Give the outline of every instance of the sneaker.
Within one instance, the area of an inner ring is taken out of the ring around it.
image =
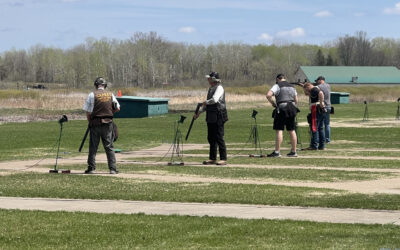
[[[280,153],[276,153],[274,150],[272,153],[267,155],[267,157],[281,157],[281,154]]]
[[[110,174],[117,174],[120,173],[116,170],[110,170]]]
[[[215,160],[206,160],[208,161],[203,161],[202,164],[205,165],[212,165],[217,164],[217,161]]]
[[[286,155],[289,157],[298,157],[298,156],[296,152],[291,151],[291,152]]]
[[[96,171],[90,168],[89,168],[83,172],[86,174],[94,174],[95,172]]]
[[[227,162],[225,160],[221,160],[217,162],[216,165],[227,165]]]

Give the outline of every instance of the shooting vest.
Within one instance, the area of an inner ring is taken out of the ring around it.
[[[282,103],[294,102],[296,93],[295,89],[292,84],[291,84],[286,81],[284,81],[277,83],[278,85],[280,90],[278,95],[275,96],[277,104],[278,105]]]
[[[319,100],[319,96],[318,96],[321,89],[320,90],[319,86],[317,86],[313,87],[310,91],[310,103],[317,103]]]
[[[94,106],[93,111],[91,114],[92,121],[92,125],[98,125],[102,123],[107,123],[111,122],[113,117],[112,98],[112,93],[108,91],[101,89],[97,89],[99,90],[94,91]]]
[[[225,100],[225,90],[220,98],[217,103],[211,105],[207,105],[206,108],[206,122],[209,123],[216,123],[219,121],[226,122],[228,119]],[[220,86],[220,84],[215,85],[209,88],[207,96],[207,100],[211,99],[214,95],[218,86]]]

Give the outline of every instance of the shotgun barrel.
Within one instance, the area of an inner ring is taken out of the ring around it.
[[[83,147],[87,137],[90,130],[90,127],[88,126],[83,138],[79,148],[79,151],[80,153]]]
[[[195,120],[193,117],[191,122],[187,133],[185,139],[187,141],[191,131],[193,125]],[[199,110],[202,105],[202,103],[198,103],[195,111],[195,114],[198,114]]]

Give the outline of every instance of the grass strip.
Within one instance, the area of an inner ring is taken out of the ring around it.
[[[399,227],[392,225],[377,225],[337,224],[280,220],[248,220],[229,218],[145,215],[141,214],[132,215],[58,212],[0,210],[0,244],[2,249],[132,249],[136,248],[157,249],[206,249],[210,248],[227,249],[342,249],[393,249],[400,244],[398,233]]]
[[[257,204],[291,206],[331,207],[340,208],[354,208],[375,209],[396,210],[400,209],[400,195],[376,194],[372,195],[349,193],[340,190],[300,187],[293,187],[273,185],[230,184],[212,183],[161,183],[131,179],[113,178],[102,176],[24,173],[4,176],[0,176],[0,196],[27,197],[69,198],[82,199],[138,200],[153,201],[165,201],[188,202]]]
[[[337,167],[360,168],[371,168],[394,169],[399,169],[400,165],[398,164],[399,160],[365,159],[344,159],[322,158],[301,158],[301,154],[298,158],[281,157],[283,158],[255,158],[244,156],[230,156],[228,152],[228,163],[233,164],[266,165],[290,166],[319,167]],[[200,163],[209,157],[200,157],[184,156],[183,159],[186,162],[196,162]],[[126,160],[144,161],[149,162],[156,162],[160,158],[152,157],[140,157],[136,158],[131,158]],[[168,159],[164,160],[168,162]]]
[[[384,151],[386,152],[378,151],[373,151],[373,149],[370,151],[346,151],[346,149],[338,150],[340,149],[333,149],[329,147],[327,150],[321,151],[302,151],[298,148],[298,154],[305,156],[316,156],[323,157],[338,156],[361,157],[399,157],[400,153],[399,151]],[[260,150],[256,150],[247,148],[236,148],[233,150],[227,147],[231,155],[240,155],[259,154]],[[208,154],[210,150],[204,149],[199,150],[185,150],[183,154]],[[272,152],[274,148],[262,148],[262,154],[268,154]],[[289,152],[291,148],[287,148],[280,153]]]
[[[245,179],[268,179],[287,180],[291,181],[295,180],[300,181],[326,182],[345,181],[358,181],[380,179],[378,178],[396,176],[391,173],[378,173],[374,172],[352,171],[327,170],[311,169],[277,169],[253,168],[231,167],[213,167],[181,166],[139,165],[123,164],[125,165],[120,165],[119,170],[125,173],[152,173],[156,172],[162,174],[169,174],[192,175],[206,177],[226,178]],[[73,170],[74,169],[81,170],[85,167],[81,165],[70,165],[62,167],[64,168]],[[106,165],[102,164],[99,164],[98,169],[107,169]]]

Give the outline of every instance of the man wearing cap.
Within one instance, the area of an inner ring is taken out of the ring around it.
[[[203,105],[197,114],[194,115],[194,119],[197,119],[202,112],[206,111],[206,119],[208,130],[208,141],[210,145],[209,156],[209,160],[203,162],[204,165],[210,165],[214,164],[219,165],[227,165],[227,160],[226,145],[224,139],[224,124],[228,119],[226,106],[225,99],[225,95],[224,88],[222,87],[220,78],[218,72],[212,72],[206,76],[210,85],[207,96],[207,100],[203,102]],[[220,157],[220,161],[217,162],[217,148],[218,146]]]
[[[324,94],[322,90],[317,86],[313,86],[310,82],[304,84],[304,94],[310,97],[310,103],[311,119],[310,123],[311,131],[311,139],[310,146],[303,150],[324,150],[325,146],[325,134],[323,128],[324,117],[327,112],[325,105],[324,98]]]
[[[286,155],[289,157],[297,157],[296,149],[297,143],[297,136],[295,130],[295,118],[297,114],[298,110],[297,105],[298,99],[296,90],[293,85],[287,82],[285,75],[279,73],[276,78],[276,84],[268,91],[267,95],[267,99],[275,109],[274,112],[274,119],[273,128],[276,132],[275,151],[267,155],[267,157],[281,157],[280,151],[280,147],[283,140],[283,131],[285,127],[288,132],[290,136],[291,144],[291,151]],[[273,96],[276,98],[274,103]]]
[[[107,86],[106,81],[101,77],[97,77],[94,83],[96,90],[88,95],[84,107],[89,124],[90,130],[90,141],[88,159],[87,161],[88,167],[84,174],[94,174],[96,167],[95,159],[99,143],[101,138],[107,157],[108,165],[111,174],[117,174],[116,161],[115,153],[113,148],[114,134],[113,113],[120,111],[120,106],[114,95],[105,89]]]
[[[324,99],[325,107],[327,112],[323,113],[323,121],[325,136],[325,141],[326,143],[330,143],[330,120],[331,106],[330,97],[331,89],[329,84],[325,82],[325,78],[324,76],[320,76],[316,79],[316,83],[315,85],[319,87],[323,93],[324,95]]]

